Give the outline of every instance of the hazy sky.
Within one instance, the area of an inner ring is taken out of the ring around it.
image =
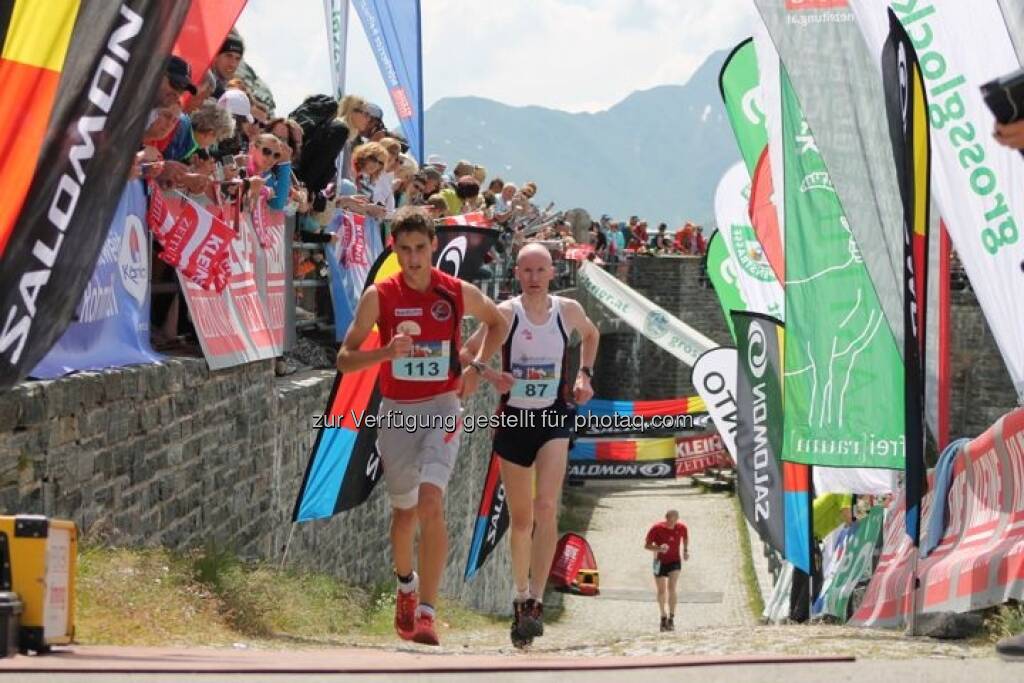
[[[573,112],[603,110],[632,92],[661,84],[684,83],[712,50],[728,48],[751,34],[755,13],[751,0],[422,0],[424,96],[426,108],[442,97],[470,95],[490,98],[512,105],[536,105]],[[249,0],[237,26],[246,41],[246,59],[273,89],[279,114],[287,114],[309,94],[331,92],[323,0]],[[347,89],[383,106],[389,127],[397,122],[357,15],[350,9]]]

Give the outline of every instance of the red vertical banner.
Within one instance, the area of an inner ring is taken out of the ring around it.
[[[225,38],[245,6],[247,0],[193,0],[173,48],[173,54],[180,56],[188,62],[191,68],[194,81],[198,81],[211,64]]]

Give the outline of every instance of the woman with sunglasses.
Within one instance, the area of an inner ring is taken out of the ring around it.
[[[248,176],[252,180],[261,178],[272,194],[268,200],[268,207],[274,210],[283,210],[289,198],[291,183],[291,149],[268,132],[257,136],[249,150]]]
[[[385,171],[389,158],[387,149],[379,143],[371,142],[359,146],[353,151],[352,162],[353,169],[357,180],[356,184],[360,194],[372,197],[374,187],[380,177]],[[384,218],[387,212],[386,207],[370,203],[361,208],[360,212],[379,220]]]

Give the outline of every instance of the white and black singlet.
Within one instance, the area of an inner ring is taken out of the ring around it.
[[[547,318],[542,324],[535,324],[528,318],[520,297],[512,298],[513,316],[508,335],[502,347],[502,370],[513,375],[515,382],[509,393],[503,395],[499,409],[504,418],[495,433],[494,451],[502,458],[526,467],[532,465],[540,448],[551,439],[571,437],[573,431],[574,411],[569,406],[571,385],[567,377],[566,353],[570,337],[561,312],[562,302],[561,297],[549,296],[550,306]]]

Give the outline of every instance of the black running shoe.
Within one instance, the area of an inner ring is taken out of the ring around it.
[[[510,638],[513,645],[518,649],[522,649],[532,644],[533,637],[529,635],[524,631],[523,626],[528,611],[527,602],[513,601],[513,620],[510,629]]]
[[[998,655],[1005,661],[1024,661],[1024,632],[1015,636],[1004,638],[998,642],[995,649]]]
[[[663,616],[662,616],[660,620],[660,632],[664,632],[668,631],[668,618]]]
[[[674,631],[674,616],[670,616],[667,620],[667,626],[666,630],[669,631]]]
[[[543,609],[541,603],[533,599],[529,599],[523,603],[519,615],[518,621],[520,634],[525,637],[532,639],[543,634]]]

